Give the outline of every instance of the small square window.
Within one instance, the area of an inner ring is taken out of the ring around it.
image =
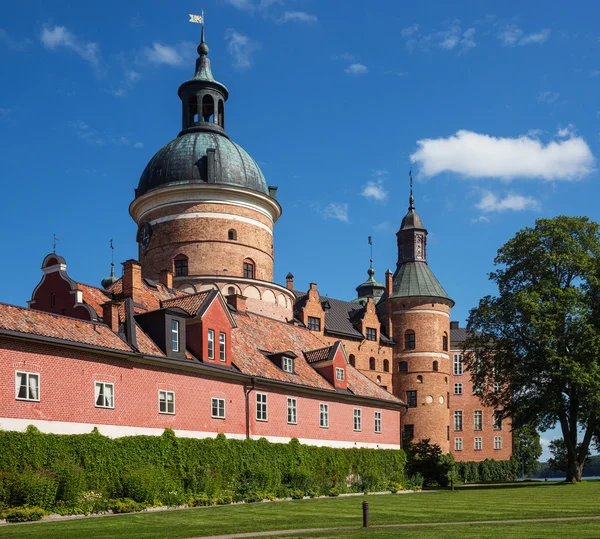
[[[249,262],[244,262],[243,265],[243,272],[244,278],[250,279],[254,279],[254,275],[255,267],[253,263]]]
[[[297,424],[297,400],[294,398],[287,398],[287,422],[290,424]]]
[[[220,357],[220,361],[225,363],[226,359],[226,334],[222,332],[221,331],[219,335]]]
[[[345,373],[343,368],[336,367],[336,380],[339,381],[344,381],[345,377]]]
[[[16,372],[16,400],[40,401],[39,382],[39,374],[35,373],[21,372]]]
[[[175,402],[174,404],[175,395],[173,391],[167,391],[159,390],[159,413],[166,414],[175,414]]]
[[[374,432],[377,433],[381,433],[382,431],[382,416],[380,411],[375,411],[374,414]]]
[[[102,382],[95,382],[95,406],[102,408],[114,408],[114,384],[110,383]]]
[[[417,407],[417,391],[411,390],[407,391],[406,390],[407,402],[408,407],[413,407],[411,408]]]
[[[308,329],[314,331],[320,331],[321,329],[321,319],[316,317],[313,317],[309,316],[308,319]]]
[[[172,319],[171,322],[171,348],[173,352],[179,352],[180,348],[179,331],[179,321]]]
[[[463,393],[463,384],[461,383],[455,383],[454,386],[454,394],[457,395],[462,395]]]
[[[360,431],[362,430],[362,426],[361,409],[356,409],[355,407],[353,415],[353,425],[354,431]]]
[[[210,329],[209,328],[207,333],[208,355],[208,359],[214,359],[215,347],[215,334],[214,330]]]
[[[455,451],[462,451],[463,447],[463,441],[462,437],[458,437],[456,438],[455,439]]]
[[[211,416],[214,418],[225,419],[225,400],[222,398],[211,398]]]
[[[329,426],[328,413],[328,404],[325,404],[321,403],[320,406],[320,410],[319,423],[321,428],[328,428]]]
[[[256,393],[256,419],[259,421],[268,421],[267,408],[267,394],[261,393]]]
[[[372,341],[376,341],[377,339],[377,330],[374,328],[368,328],[367,326],[366,331],[366,339]]]
[[[482,450],[482,438],[480,437],[475,437],[474,442],[474,449],[479,451]]]
[[[289,373],[293,373],[293,358],[285,356],[283,356],[282,361],[282,370]]]
[[[188,274],[188,260],[186,257],[185,259],[181,259],[177,260],[174,261],[175,271],[175,276],[178,277],[183,276],[187,276]]]

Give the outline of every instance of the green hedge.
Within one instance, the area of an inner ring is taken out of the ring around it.
[[[488,459],[479,462],[469,461],[456,463],[456,476],[458,480],[467,483],[477,483],[500,482],[514,481],[516,479],[518,470],[518,463],[514,460],[499,461]]]
[[[287,444],[271,444],[265,440],[233,440],[219,434],[215,439],[178,438],[168,429],[160,436],[136,436],[111,439],[94,432],[82,435],[65,435],[43,434],[30,425],[25,433],[0,430],[0,505],[37,505],[45,509],[55,504],[76,505],[83,497],[98,494],[105,498],[130,498],[136,502],[176,504],[194,495],[206,495],[212,498],[232,496],[234,500],[276,496],[322,495],[337,491],[385,490],[389,482],[402,480],[406,458],[403,450],[339,449],[302,445],[296,439]]]

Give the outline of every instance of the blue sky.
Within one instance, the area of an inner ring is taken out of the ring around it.
[[[187,23],[189,14],[206,10],[206,33],[214,75],[231,90],[227,108],[227,133],[258,161],[270,185],[277,185],[284,214],[276,226],[276,281],[284,282],[287,271],[295,273],[297,289],[316,281],[321,293],[352,300],[355,286],[365,280],[369,257],[367,236],[373,236],[376,277],[383,281],[384,269],[396,267],[395,232],[408,205],[408,168],[414,166],[416,207],[430,233],[428,257],[433,271],[456,303],[452,318],[462,322],[481,296],[495,291],[487,278],[496,250],[518,230],[542,216],[585,215],[600,222],[597,157],[600,153],[600,32],[597,26],[600,8],[596,2],[545,1],[488,3],[472,2],[436,2],[276,0],[220,0],[164,2],[150,1],[64,3],[46,0],[6,5],[0,25],[1,88],[0,95],[0,159],[4,200],[0,215],[5,255],[0,270],[0,301],[24,306],[39,279],[41,259],[51,250],[54,232],[72,278],[97,285],[110,269],[109,239],[114,238],[116,262],[136,256],[135,227],[127,211],[140,175],[153,153],[178,134],[181,120],[177,86],[192,75],[200,26]]]

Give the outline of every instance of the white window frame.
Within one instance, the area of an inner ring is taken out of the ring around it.
[[[297,399],[289,397],[287,399],[287,424],[297,424]]]
[[[455,439],[454,450],[457,451],[462,451],[463,449],[463,438],[461,437],[456,437]]]
[[[284,372],[293,373],[293,358],[287,356],[283,356],[282,359],[282,369]]]
[[[482,449],[482,437],[475,437],[474,440],[474,450],[479,451],[483,450]]]
[[[494,411],[493,416],[493,430],[496,431],[502,431],[503,429],[502,425],[503,421],[502,417],[501,412],[498,411]]]
[[[336,380],[339,381],[344,381],[345,377],[344,369],[342,368],[336,367]]]
[[[162,414],[175,415],[175,392],[168,390],[158,390],[159,409],[159,413]],[[169,403],[172,407],[172,411],[169,411]],[[164,405],[164,410],[161,410],[161,405],[165,404]],[[171,397],[171,401],[168,400],[169,394]]]
[[[457,376],[463,375],[463,361],[462,363],[463,358],[462,354],[454,354],[453,357],[453,373],[456,377]]]
[[[211,397],[211,417],[218,419],[225,419],[226,416],[225,399],[220,397]],[[215,407],[217,411],[217,414],[214,413]],[[216,401],[216,407],[214,406]],[[222,414],[220,413],[222,409]]]
[[[502,448],[502,436],[494,436],[494,450],[501,450]]]
[[[94,399],[95,403],[95,407],[99,408],[110,409],[114,409],[115,405],[115,398],[114,383],[108,382],[95,381],[94,387],[95,389],[95,397]],[[106,402],[106,388],[110,386],[111,388],[111,405],[102,405],[98,404],[98,400],[100,397],[100,393],[102,393],[104,397],[104,401]],[[98,392],[97,396],[96,394],[97,388],[101,388],[103,390]]]
[[[179,332],[180,325],[179,321],[175,319],[171,319],[171,350],[174,352],[180,352],[180,330]]]
[[[15,399],[17,400],[35,402],[40,402],[40,373],[35,373],[23,371],[15,371]],[[32,378],[36,378],[36,388],[37,398],[31,398],[29,397],[31,389],[30,385],[30,381]],[[20,390],[23,386],[19,380],[19,375],[24,375],[25,379],[24,387],[26,387],[27,397],[19,397]]]
[[[362,431],[362,412],[360,408],[354,408],[353,413],[353,429],[356,433]]]
[[[454,421],[454,431],[457,432],[462,432],[463,428],[464,428],[463,421],[463,414],[462,410],[455,410],[453,415]],[[460,428],[457,428],[458,421],[456,420],[460,417]]]
[[[219,335],[219,341],[220,361],[225,363],[227,359],[226,354],[226,335],[224,332],[220,332]]]
[[[208,328],[207,333],[207,351],[208,359],[214,359],[215,347],[215,334],[214,330]]]
[[[454,386],[454,395],[463,395],[463,384],[461,383],[455,383]]]
[[[256,421],[268,421],[268,395],[265,393],[256,393]]]
[[[502,384],[499,382],[494,382],[493,385],[493,390],[494,394],[496,394],[501,393],[502,389]]]
[[[481,410],[475,410],[473,413],[473,427],[475,431],[479,431],[483,430],[483,411]]]
[[[378,434],[382,434],[382,415],[381,411],[375,411],[374,414],[374,432]]]
[[[329,405],[325,403],[320,403],[319,406],[319,422],[320,428],[329,428]]]

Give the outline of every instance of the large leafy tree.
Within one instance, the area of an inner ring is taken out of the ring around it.
[[[598,283],[600,274],[600,246],[599,225],[584,217],[559,216],[553,219],[538,219],[533,228],[525,228],[500,248],[494,263],[497,269],[489,275],[498,287],[498,296],[485,296],[470,314],[468,322],[469,336],[465,344],[465,359],[475,386],[481,390],[484,403],[502,409],[505,416],[510,416],[515,427],[528,425],[545,430],[559,423],[566,448],[568,481],[580,481],[585,459],[594,433],[598,431],[600,415],[600,296]],[[582,439],[578,440],[578,428],[583,431]]]
[[[521,427],[513,430],[513,458],[519,462],[519,470],[525,475],[530,475],[538,468],[538,460],[542,454],[542,448],[540,440],[540,436],[535,427],[531,425],[525,425]]]

